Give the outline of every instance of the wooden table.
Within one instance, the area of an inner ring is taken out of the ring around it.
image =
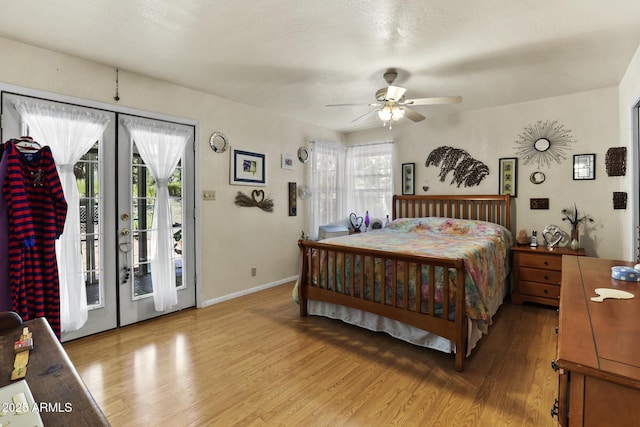
[[[45,319],[39,318],[24,323],[20,326],[13,329],[5,330],[0,333],[0,387],[12,383],[10,379],[14,360],[13,344],[20,337],[23,327],[28,327],[34,341],[34,347],[30,352],[29,360],[25,379],[37,404],[43,403],[44,411],[40,411],[40,416],[45,426],[109,426],[110,424],[81,379],[73,365]]]
[[[556,364],[559,369],[558,419],[561,425],[578,426],[637,426],[640,420],[640,284],[611,279],[611,266],[634,266],[630,262],[575,256],[563,256],[562,282],[559,313],[558,348]],[[607,299],[600,303],[591,301],[591,297],[596,297],[595,288],[613,288],[633,293],[636,298],[625,300]]]

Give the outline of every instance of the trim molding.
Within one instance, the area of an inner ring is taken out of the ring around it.
[[[208,300],[202,302],[201,308],[216,304],[247,295],[271,288],[283,284],[294,281],[299,277],[297,275],[275,281],[241,291],[230,294],[220,297]]]

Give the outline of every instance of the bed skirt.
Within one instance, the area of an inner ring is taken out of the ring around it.
[[[335,319],[376,332],[384,332],[396,338],[415,345],[437,350],[446,353],[456,353],[456,346],[453,341],[404,323],[364,311],[332,303],[308,300],[308,314]],[[467,345],[467,358],[484,335],[473,320],[467,319],[468,324]],[[507,279],[503,284],[501,292],[497,292],[492,301],[488,302],[488,308],[492,318],[503,302],[509,288]],[[297,282],[292,293],[294,300],[298,303]]]

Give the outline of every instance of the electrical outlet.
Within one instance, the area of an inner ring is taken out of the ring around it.
[[[251,269],[251,276],[254,277],[257,275],[257,268],[253,267]]]
[[[205,200],[210,201],[215,200],[215,191],[213,190],[206,190],[202,191],[202,199]]]

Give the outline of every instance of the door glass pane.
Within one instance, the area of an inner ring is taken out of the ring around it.
[[[183,259],[183,226],[182,215],[183,211],[182,196],[182,168],[180,159],[168,183],[172,220],[173,230],[172,228],[174,242],[173,247],[174,249],[172,255],[173,261],[175,265],[176,279],[176,286],[179,290],[187,285],[183,283],[182,277],[183,275],[183,267],[182,263]]]
[[[88,309],[96,308],[104,306],[103,295],[103,286],[100,282],[100,272],[101,268],[100,257],[100,241],[101,231],[100,227],[99,182],[100,171],[99,156],[99,144],[97,141],[93,146],[74,166],[74,172],[79,192],[80,225],[81,237],[81,250],[83,261],[83,272],[85,279]]]
[[[151,266],[149,257],[151,253],[151,233],[156,192],[156,183],[152,175],[142,159],[134,142],[132,161],[132,181],[133,273],[134,286],[132,288],[132,300],[153,296],[153,291],[151,272]],[[171,211],[171,218],[173,238],[173,248],[172,259],[176,267],[176,288],[183,288],[182,248],[183,246],[182,207],[182,173],[181,162],[179,162],[168,183]]]

